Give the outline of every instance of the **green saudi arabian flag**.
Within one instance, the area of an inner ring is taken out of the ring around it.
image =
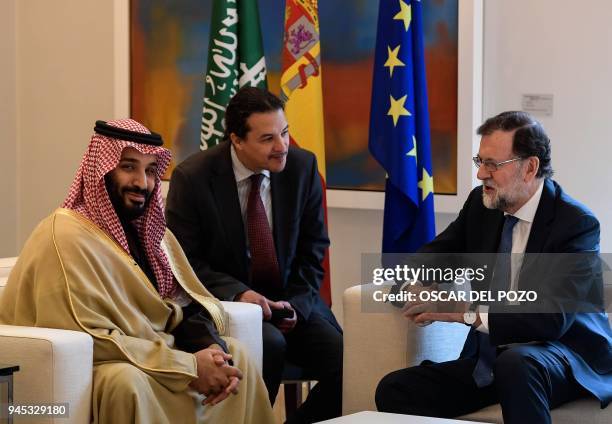
[[[217,144],[223,140],[225,107],[238,89],[246,85],[266,88],[266,70],[259,19],[257,0],[213,0],[210,40],[209,45],[201,128],[201,137],[200,148],[204,150]]]

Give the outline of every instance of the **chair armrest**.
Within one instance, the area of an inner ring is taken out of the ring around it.
[[[406,367],[407,337],[408,326],[405,320],[392,305],[381,305],[375,309],[383,308],[382,312],[366,312],[367,305],[362,305],[362,290],[369,291],[367,286],[355,286],[347,289],[343,294],[344,328],[343,385],[343,415],[350,414],[365,410],[376,410],[374,399],[375,390],[378,383],[383,376],[394,370]],[[365,301],[367,295],[364,292],[363,297]]]
[[[239,302],[233,302],[221,301],[222,304],[229,317],[229,336],[238,339],[246,348],[250,357],[258,367],[260,374],[262,373],[263,341],[262,343],[262,310],[260,306],[254,304]]]
[[[374,399],[375,391],[379,381],[389,372],[415,365],[426,359],[434,361],[443,361],[457,358],[459,354],[469,328],[461,324],[435,323],[425,327],[415,326],[402,316],[400,308],[374,301],[373,294],[376,290],[388,291],[388,288],[370,284],[351,287],[343,294],[344,324],[343,397],[343,415],[365,410],[376,410]]]
[[[13,268],[17,261],[17,257],[9,257],[5,258],[0,258],[0,279],[4,278],[6,279],[9,275],[12,268]]]
[[[69,417],[60,421],[64,423],[89,423],[91,410],[93,340],[87,333],[66,330],[0,325],[0,363],[18,365],[21,369],[14,374],[14,404],[31,404],[68,403]]]

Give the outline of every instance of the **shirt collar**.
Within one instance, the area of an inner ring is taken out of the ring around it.
[[[239,159],[235,151],[233,144],[230,146],[231,154],[231,158],[233,171],[235,176],[236,182],[240,182],[245,180],[255,173],[245,166]],[[265,177],[269,178],[270,174],[269,170],[262,170],[261,172]]]
[[[512,215],[520,220],[532,223],[538,208],[541,197],[543,191],[543,187],[544,179],[542,179],[539,184],[539,187],[529,200],[519,209]]]

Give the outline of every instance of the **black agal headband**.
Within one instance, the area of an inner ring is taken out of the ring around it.
[[[120,128],[109,125],[104,121],[98,120],[95,125],[94,130],[98,134],[109,137],[127,141],[156,146],[163,146],[163,141],[161,135],[153,132],[150,134],[141,133]]]

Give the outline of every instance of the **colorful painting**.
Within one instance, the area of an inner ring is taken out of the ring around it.
[[[173,151],[176,164],[199,149],[201,115],[212,0],[131,0],[131,100],[132,116],[161,134]],[[318,2],[321,34],[327,181],[328,188],[382,190],[384,186],[384,172],[367,151],[373,56],[375,44],[378,2],[370,0],[326,0]],[[424,8],[427,76],[432,137],[432,158],[436,193],[455,194],[457,185],[457,92],[458,0],[427,0]],[[268,74],[268,86],[273,92],[279,93],[284,11],[284,0],[259,0],[260,16]],[[383,0],[395,7],[398,0]]]

